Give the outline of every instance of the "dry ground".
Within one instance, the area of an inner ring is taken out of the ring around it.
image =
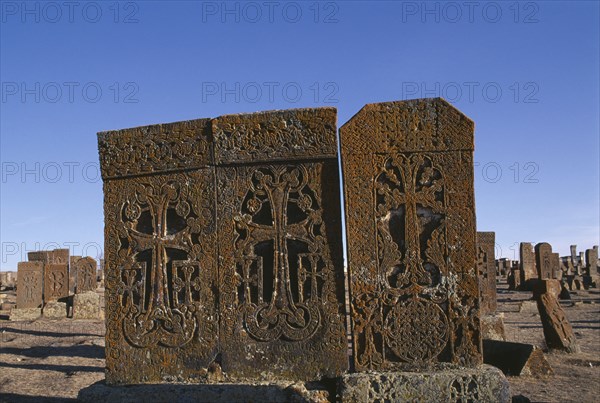
[[[0,319],[0,402],[55,402],[74,401],[80,389],[104,378],[104,323],[99,321],[49,320],[41,319],[31,322],[11,322]],[[534,401],[551,402],[600,402],[600,290],[578,291],[570,301],[563,301],[562,305],[572,324],[581,348],[581,353],[570,355],[556,352],[546,353],[547,358],[554,370],[554,375],[539,377],[509,377],[513,396],[522,395]],[[499,312],[504,313],[505,327],[508,340],[534,344],[545,349],[541,323],[535,310],[519,312],[520,304],[531,297],[530,293],[508,291],[505,284],[499,284]]]

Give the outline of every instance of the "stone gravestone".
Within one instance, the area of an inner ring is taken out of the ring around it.
[[[46,303],[50,301],[56,301],[61,298],[69,296],[68,271],[68,265],[60,263],[49,263],[44,265],[44,302]]]
[[[508,383],[497,368],[482,366],[482,349],[480,329],[473,177],[474,123],[444,100],[437,98],[366,105],[340,129],[345,194],[350,296],[355,373],[341,376],[338,392],[342,401],[509,401]]]
[[[588,275],[597,275],[598,273],[598,268],[597,264],[598,260],[598,251],[597,247],[592,248],[594,249],[587,249],[585,252],[586,270]]]
[[[528,287],[527,282],[531,279],[537,278],[536,262],[535,253],[533,247],[530,243],[524,242],[520,242],[520,260],[521,280],[520,282],[522,287]]]
[[[340,129],[342,160],[345,188],[348,261],[354,346],[354,364],[357,371],[415,368],[427,363],[450,362],[465,365],[475,365],[482,362],[478,307],[479,292],[477,282],[475,221],[473,181],[474,123],[441,98],[366,105]]]
[[[74,294],[77,283],[75,266],[78,260],[82,258],[82,256],[73,256],[73,255],[69,257],[69,292],[70,294]]]
[[[43,277],[43,262],[32,261],[34,262],[18,262],[18,281],[16,307],[19,309],[28,308],[37,308],[41,307],[42,303]]]
[[[539,279],[552,279],[553,277],[554,264],[552,262],[553,258],[552,247],[549,243],[544,242],[536,244],[535,249],[535,253],[537,273]]]
[[[335,108],[319,108],[221,117],[99,133],[99,147],[105,197],[106,366],[108,383],[141,383],[180,380],[211,381],[209,371],[220,364],[230,379],[277,379],[308,380],[339,375],[347,368],[343,303],[343,279],[335,131]]]
[[[496,313],[497,305],[496,278],[495,259],[495,232],[477,232],[477,264],[479,281],[480,299],[480,314],[485,315]]]
[[[533,289],[534,297],[536,299],[547,347],[550,349],[557,349],[565,351],[569,353],[576,353],[580,351],[575,335],[571,326],[556,296],[557,292],[561,287],[558,280],[540,280]]]
[[[559,281],[562,277],[562,271],[560,265],[560,258],[558,253],[552,253],[550,261],[550,264],[552,276],[553,279],[559,279]]]
[[[92,291],[96,290],[97,282],[96,276],[97,266],[96,262],[93,258],[89,257],[85,257],[78,260],[75,265],[71,270],[76,272],[76,282],[75,293],[82,293],[88,291]]]
[[[266,375],[277,378],[309,380],[324,377],[335,377],[347,369],[348,363],[344,322],[344,285],[341,237],[341,222],[336,132],[336,110],[332,108],[317,108],[223,116],[212,121],[212,129],[215,142],[215,159],[217,175],[217,205],[221,331],[220,335],[223,371],[236,378],[262,378]]]

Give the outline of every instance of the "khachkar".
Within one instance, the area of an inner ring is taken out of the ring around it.
[[[341,383],[341,399],[359,401],[396,396],[398,400],[426,400],[437,401],[458,400],[489,401],[506,400],[506,382],[495,369],[478,366],[483,362],[479,317],[479,295],[476,262],[476,240],[473,177],[474,123],[444,100],[437,98],[366,105],[340,129],[345,198],[354,364],[357,371],[391,371],[380,379],[372,372],[343,376]],[[457,371],[447,369],[458,365],[467,367]],[[496,379],[500,388],[489,387]],[[426,371],[416,375],[410,370]]]
[[[334,377],[348,368],[343,304],[344,296],[339,179],[337,164],[336,111],[333,107],[223,116],[214,120],[212,126],[215,143],[215,158],[217,166],[217,204],[221,317],[222,366],[225,372],[237,378],[259,378],[267,374],[273,377],[308,380],[323,377]]]
[[[97,287],[97,265],[96,260],[90,257],[79,258],[74,265],[70,267],[70,270],[75,273],[75,281],[76,283],[75,292],[79,294],[88,291],[94,291]]]
[[[347,368],[343,303],[343,278],[341,244],[335,108],[321,108],[229,116],[103,133],[98,135],[105,196],[105,278],[107,309],[106,363],[108,383],[158,382],[168,380],[206,380],[207,367],[217,359],[229,379],[279,379],[308,380],[336,376]]]
[[[17,293],[16,308],[20,309],[33,308],[40,308],[42,305],[43,263],[38,261],[31,262],[18,262],[18,277],[19,285],[17,288]]]
[[[495,249],[495,232],[476,232],[477,250],[477,266],[479,282],[480,306],[480,318],[482,339],[501,340],[505,340],[505,333],[503,321],[503,317],[496,314],[497,306],[496,272]]]

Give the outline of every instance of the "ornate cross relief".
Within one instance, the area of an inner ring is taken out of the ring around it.
[[[235,218],[237,238],[235,242],[237,273],[239,279],[238,298],[244,314],[244,325],[248,333],[254,338],[261,341],[272,341],[280,338],[293,341],[304,340],[312,336],[320,325],[319,296],[323,281],[321,271],[324,265],[321,248],[323,241],[320,231],[322,221],[320,209],[314,194],[308,185],[308,172],[303,165],[291,166],[272,166],[256,169],[249,177],[248,190],[239,213]]]
[[[190,204],[190,190],[185,178],[180,176],[171,180],[162,180],[157,183],[138,181],[126,198],[121,211],[124,229],[121,239],[122,250],[118,253],[126,255],[118,290],[125,313],[123,321],[123,331],[128,341],[139,348],[159,344],[170,347],[181,347],[191,340],[198,326],[197,315],[200,309],[199,300],[201,267],[197,259],[202,247],[198,244],[198,233],[203,224],[203,217],[196,207]]]

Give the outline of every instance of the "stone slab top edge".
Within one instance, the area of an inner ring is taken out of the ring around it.
[[[336,107],[319,107],[264,111],[251,113],[224,115],[214,118],[206,118],[136,127],[118,130],[102,131],[97,134],[101,171],[103,179],[108,179],[201,168],[217,165],[307,159],[337,158],[337,139],[336,135],[337,111]]]

